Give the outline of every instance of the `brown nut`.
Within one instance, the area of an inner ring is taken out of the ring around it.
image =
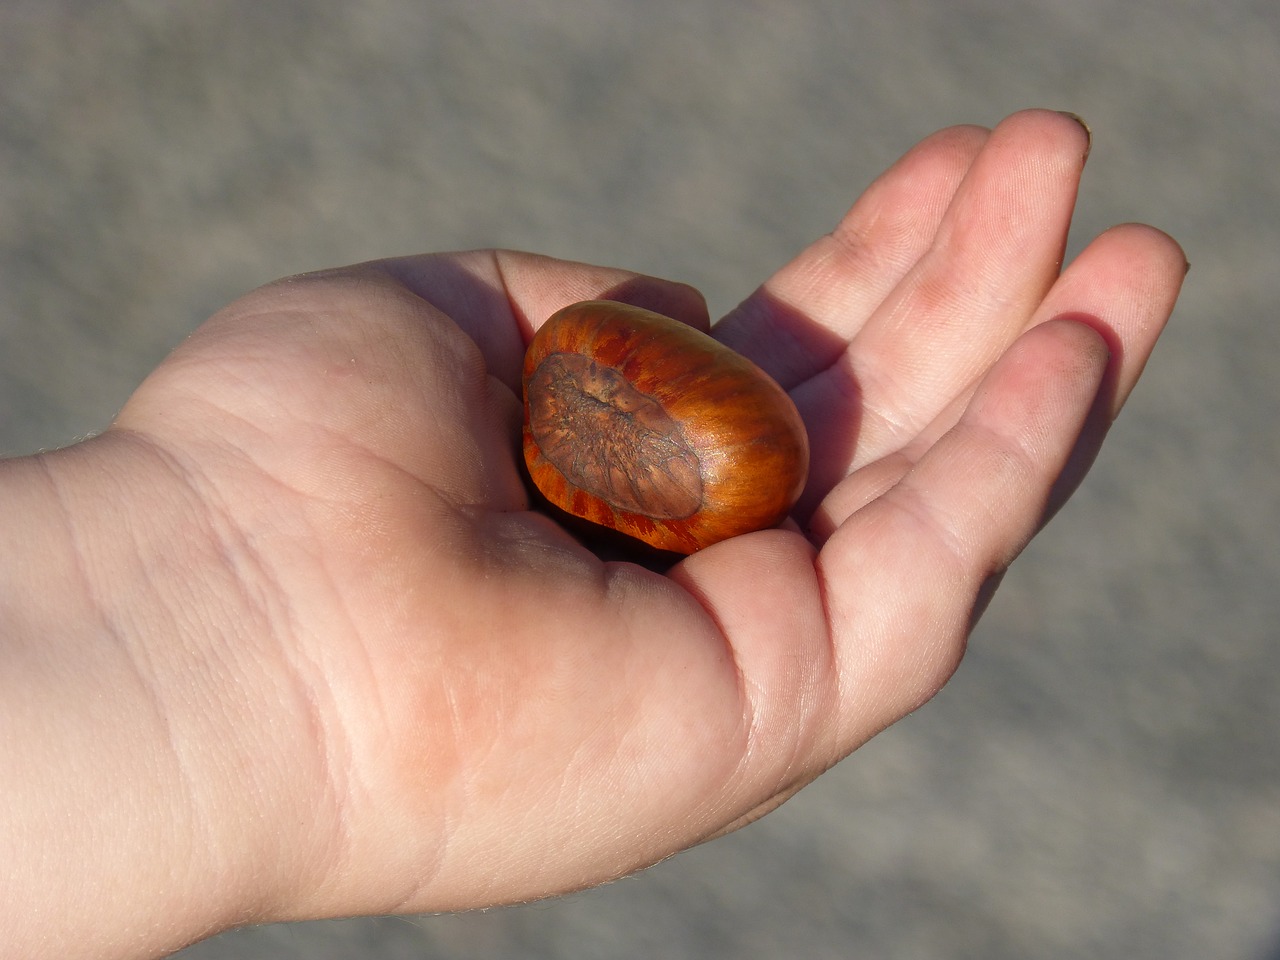
[[[531,479],[550,503],[569,514],[623,533],[659,549],[687,554],[726,538],[776,525],[788,514],[806,483],[809,459],[807,434],[797,410],[785,391],[756,365],[697,329],[656,313],[611,301],[586,301],[559,310],[538,330],[526,353],[523,371],[524,414],[523,449]]]

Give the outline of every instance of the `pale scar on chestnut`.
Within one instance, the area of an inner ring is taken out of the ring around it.
[[[530,422],[535,441],[548,460],[575,486],[608,502],[614,508],[659,519],[676,519],[691,516],[701,507],[703,487],[696,456],[677,424],[654,398],[641,393],[618,372],[579,354],[554,354],[539,365],[529,384]]]

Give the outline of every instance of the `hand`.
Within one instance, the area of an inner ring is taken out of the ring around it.
[[[1139,374],[1174,303],[1186,264],[1176,244],[1150,227],[1109,230],[1059,272],[1088,134],[1067,116],[1029,111],[994,129],[952,128],[924,141],[875,182],[835,229],[782,269],[715,328],[716,335],[766,368],[791,392],[810,429],[814,469],[793,525],[724,541],[659,574],[628,562],[603,562],[530,505],[517,468],[520,358],[533,329],[558,307],[584,298],[622,298],[706,328],[706,307],[691,288],[619,271],[506,252],[411,257],[288,279],[248,295],[210,320],[152,374],[102,437],[58,453],[3,465],[0,489],[20,519],[0,539],[0,595],[42,598],[0,620],[10,668],[0,683],[0,722],[28,747],[0,753],[0,775],[26,791],[14,826],[0,824],[0,855],[26,890],[17,943],[102,957],[168,949],[234,924],[343,914],[451,910],[539,897],[614,878],[752,819],[933,695],[956,668],[969,631],[1000,574],[1076,485]],[[70,875],[135,878],[67,921]]]

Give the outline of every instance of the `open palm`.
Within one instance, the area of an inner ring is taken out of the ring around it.
[[[559,306],[587,298],[623,299],[706,327],[706,306],[690,288],[615,270],[497,251],[389,260],[278,282],[232,305],[200,329],[135,394],[111,432],[153,452],[201,507],[200,535],[216,545],[207,590],[234,594],[234,602],[202,598],[206,639],[194,641],[237,701],[225,724],[254,783],[270,783],[269,813],[297,856],[288,906],[272,917],[461,908],[535,897],[616,877],[732,827],[774,804],[934,694],[954,670],[975,617],[999,575],[1079,479],[1139,373],[1172,307],[1185,267],[1180,249],[1155,229],[1128,225],[1099,236],[1065,272],[1060,266],[1088,136],[1070,117],[1029,111],[994,129],[953,128],[924,141],[877,181],[831,233],[804,251],[716,326],[713,334],[766,368],[791,394],[809,427],[814,467],[793,524],[716,544],[661,574],[627,562],[603,562],[531,505],[518,470],[519,362],[532,331]]]

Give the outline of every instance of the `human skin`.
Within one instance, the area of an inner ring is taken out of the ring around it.
[[[0,952],[9,957],[152,958],[235,925],[342,915],[458,910],[552,895],[613,879],[752,820],[935,694],[956,668],[973,624],[1003,571],[1077,485],[1138,377],[1171,311],[1187,266],[1180,248],[1155,228],[1128,224],[1103,233],[1063,270],[1063,250],[1089,138],[1079,122],[1052,111],[1027,111],[988,129],[953,127],[924,140],[874,183],[842,220],[715,326],[714,335],[766,368],[792,395],[810,431],[814,469],[792,522],[710,546],[664,572],[596,556],[531,506],[519,472],[519,368],[524,346],[546,316],[578,299],[621,298],[707,329],[706,305],[690,287],[626,272],[504,251],[409,257],[291,278],[250,293],[205,323],[146,379],[104,434],[66,449],[0,463],[0,784]]]

